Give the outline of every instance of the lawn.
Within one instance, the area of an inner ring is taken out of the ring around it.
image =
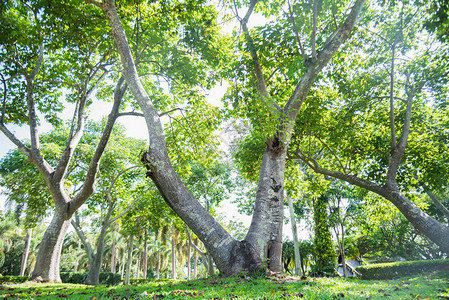
[[[230,278],[218,278],[184,281],[153,281],[145,284],[125,286],[91,286],[71,284],[60,284],[56,285],[29,283],[0,286],[0,299],[56,299],[60,298],[96,300],[103,299],[186,299],[190,298],[203,299],[354,299],[449,299],[449,272],[440,271],[421,276],[411,276],[398,279],[385,281],[377,280],[370,281],[354,279],[332,278],[308,278],[301,280],[291,277],[278,278],[252,277],[242,275]]]

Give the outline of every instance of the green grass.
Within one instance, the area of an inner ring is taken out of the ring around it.
[[[438,271],[421,277],[413,276],[405,277],[395,280],[366,280],[335,278],[309,278],[295,282],[291,282],[284,278],[274,279],[268,279],[264,277],[254,277],[240,276],[229,278],[219,278],[185,281],[155,281],[141,285],[119,286],[99,286],[95,287],[83,285],[69,284],[62,284],[54,285],[29,283],[0,286],[0,299],[62,299],[60,298],[97,300],[104,299],[142,299],[137,296],[145,291],[148,295],[147,299],[186,299],[190,298],[203,299],[449,299],[449,272]]]

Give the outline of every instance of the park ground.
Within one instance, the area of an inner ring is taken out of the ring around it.
[[[103,299],[187,299],[191,298],[200,299],[422,299],[449,299],[449,271],[445,270],[430,273],[415,275],[392,280],[363,280],[347,278],[300,278],[288,276],[268,278],[264,276],[255,276],[241,275],[229,278],[216,277],[207,279],[182,281],[162,280],[149,281],[142,284],[109,286],[105,285],[91,286],[72,284],[43,284],[29,283],[5,285],[0,285],[0,299],[57,299],[61,298],[98,300]]]

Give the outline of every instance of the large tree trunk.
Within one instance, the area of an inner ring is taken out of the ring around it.
[[[25,240],[24,250],[22,258],[20,274],[20,276],[24,276],[28,258],[31,241],[32,233],[32,229],[30,228],[27,232],[27,234]]]
[[[56,208],[55,213],[50,224],[45,232],[40,245],[35,267],[31,276],[31,280],[42,282],[61,283],[59,270],[60,256],[62,249],[64,238],[69,227],[70,226],[71,216],[68,216],[65,210]]]
[[[286,150],[283,144],[275,138],[267,147],[263,156],[260,171],[258,188],[252,221],[249,230],[245,239],[257,250],[259,257],[263,259],[264,265],[274,272],[282,272],[282,232],[284,212],[284,176],[286,156]]]

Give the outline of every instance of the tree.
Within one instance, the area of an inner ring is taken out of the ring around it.
[[[113,106],[103,135],[92,158],[81,190],[74,195],[69,194],[65,179],[74,151],[83,135],[85,118],[85,110],[89,103],[91,95],[108,72],[106,68],[111,65],[114,58],[110,58],[104,51],[110,47],[106,38],[99,44],[93,35],[86,36],[87,31],[96,32],[97,22],[83,23],[82,15],[75,15],[80,11],[70,10],[63,5],[52,6],[39,1],[30,3],[9,1],[7,5],[2,6],[2,24],[1,31],[2,37],[1,58],[1,70],[3,85],[3,93],[2,112],[0,120],[0,129],[27,157],[35,166],[44,179],[55,206],[53,218],[41,243],[32,279],[39,281],[60,282],[59,269],[60,255],[64,237],[73,214],[89,197],[92,193],[99,162],[115,121],[125,89],[122,85],[123,81],[118,82]],[[38,133],[39,116],[37,112],[42,113],[47,121],[54,125],[61,123],[56,113],[63,108],[59,101],[62,87],[67,89],[66,100],[76,104],[75,111],[65,148],[59,153],[60,157],[53,166],[44,157],[40,149],[40,137]],[[5,125],[12,122],[18,124],[27,124],[30,129],[30,145],[23,144]],[[81,26],[73,26],[74,19]],[[62,33],[59,26],[65,29]],[[83,57],[82,64],[78,59]],[[93,11],[83,11],[89,14]],[[78,31],[82,27],[84,31]]]
[[[350,51],[336,59],[334,72],[328,77],[337,89],[324,87],[315,93],[315,99],[305,111],[304,118],[298,121],[295,140],[300,141],[291,156],[306,162],[314,172],[342,180],[380,195],[395,205],[416,229],[439,246],[442,252],[449,253],[449,227],[436,219],[424,210],[415,194],[422,192],[424,186],[434,189],[444,188],[448,184],[447,172],[448,160],[443,131],[447,126],[447,110],[440,109],[447,106],[447,69],[440,62],[447,52],[447,46],[435,42],[435,36],[423,34],[416,18],[425,19],[425,13],[409,3],[399,8],[392,4],[380,10],[371,12],[369,18],[379,25],[374,33],[369,29],[360,31],[360,37],[371,46],[363,51],[370,56],[366,59],[358,53]],[[332,102],[323,101],[328,95]],[[361,40],[354,36],[354,44]],[[371,49],[377,49],[375,57]],[[359,75],[354,74],[355,67]],[[419,142],[425,139],[427,144]]]
[[[317,32],[315,25],[313,30],[312,57],[310,61],[305,59],[301,69],[294,75],[302,78],[295,81],[291,96],[282,109],[275,99],[269,96],[263,72],[257,52],[247,26],[248,20],[258,2],[251,0],[249,10],[241,22],[252,59],[258,88],[254,98],[262,106],[272,113],[272,120],[277,130],[265,130],[265,140],[267,144],[261,166],[259,186],[252,223],[245,240],[235,241],[214,218],[210,216],[207,212],[192,195],[181,181],[172,166],[168,156],[163,128],[157,111],[140,79],[129,44],[114,1],[110,0],[99,2],[92,0],[86,0],[102,10],[107,19],[120,56],[125,77],[131,92],[142,111],[146,122],[149,135],[149,150],[143,158],[147,165],[149,175],[171,208],[178,214],[203,242],[222,273],[230,275],[243,270],[252,271],[266,266],[273,271],[281,271],[283,202],[283,179],[286,153],[289,143],[289,136],[300,108],[317,76],[348,37],[365,2],[357,1],[345,19],[332,35],[324,35],[322,39],[327,39],[318,53],[316,40]]]

